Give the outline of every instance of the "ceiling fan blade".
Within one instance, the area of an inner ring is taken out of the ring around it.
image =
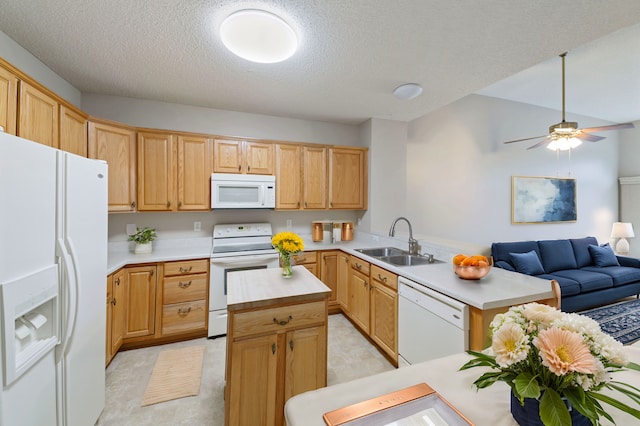
[[[542,137],[546,137],[549,135],[542,135],[540,136],[532,137],[528,138],[513,140],[505,142],[504,143],[506,144],[518,142],[530,140],[537,139]]]
[[[606,138],[605,137],[594,135],[593,135],[586,133],[579,133],[574,136],[574,137],[578,138],[578,139],[590,142],[596,142]]]
[[[633,123],[619,123],[621,124],[610,125],[579,129],[584,133],[588,133],[604,131],[613,130],[617,130],[629,128],[633,128],[635,127]]]
[[[537,148],[541,146],[545,146],[551,142],[551,138],[547,137],[545,139],[527,148],[527,150]]]

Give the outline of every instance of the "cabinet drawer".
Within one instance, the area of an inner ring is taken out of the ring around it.
[[[206,302],[202,300],[197,301],[182,303],[167,305],[163,305],[162,334],[164,335],[202,330],[206,328]]]
[[[397,275],[375,265],[371,265],[371,279],[375,280],[382,283],[388,287],[397,291],[397,279],[398,279]]]
[[[269,333],[316,324],[325,323],[326,305],[325,301],[316,302],[287,306],[270,308],[247,312],[235,314],[233,321],[233,338],[264,333]]]
[[[351,256],[351,261],[350,263],[352,268],[368,276],[369,275],[370,265],[369,263],[357,257],[353,256]]]
[[[175,262],[168,262],[164,264],[164,275],[167,276],[182,275],[189,274],[206,273],[207,271],[209,260],[205,259],[200,260],[181,261]]]
[[[165,277],[163,281],[163,305],[206,299],[207,295],[207,286],[208,284],[207,275],[203,274],[199,274],[197,275],[190,275],[170,277]]]
[[[295,265],[302,265],[304,264],[317,263],[317,258],[315,250],[314,252],[304,252],[293,255],[292,256]]]

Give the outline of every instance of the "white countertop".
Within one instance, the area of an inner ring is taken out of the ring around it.
[[[510,414],[510,388],[503,382],[498,382],[484,389],[477,390],[472,383],[487,370],[481,367],[458,371],[459,367],[471,358],[467,353],[460,353],[340,384],[300,394],[289,399],[285,406],[286,423],[290,426],[325,426],[322,415],[327,412],[376,397],[420,383],[425,382],[460,411],[464,415],[477,426],[513,426],[517,424]],[[612,415],[617,425],[628,425],[637,424],[637,419],[604,403],[607,412]],[[613,374],[615,380],[640,386],[640,373],[633,371],[624,371]],[[629,360],[640,364],[640,346],[633,345],[626,347]],[[619,399],[623,397],[619,392],[602,391]],[[602,425],[611,425],[606,419],[602,419]]]
[[[227,302],[227,309],[234,310],[262,306],[266,304],[281,303],[292,301],[299,301],[314,298],[321,298],[329,295],[331,290],[308,270],[303,266],[294,266],[292,278],[283,278],[281,268],[262,269],[230,272],[227,276],[228,285]]]
[[[549,281],[522,274],[507,271],[494,267],[486,277],[480,280],[463,280],[454,275],[450,254],[435,253],[444,263],[414,266],[394,266],[372,257],[361,254],[355,249],[393,246],[405,250],[408,242],[396,239],[374,236],[370,234],[359,233],[353,241],[343,241],[332,244],[312,242],[310,235],[301,235],[305,243],[305,251],[330,250],[339,249],[435,290],[476,308],[483,310],[514,305],[533,301],[554,298]],[[131,252],[129,243],[109,243],[107,274],[112,273],[123,266],[135,264],[206,258],[210,257],[212,238],[197,238],[177,240],[154,240],[153,252],[149,254],[135,254]]]

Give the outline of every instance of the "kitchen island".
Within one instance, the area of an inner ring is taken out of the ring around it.
[[[303,266],[294,266],[292,278],[284,279],[279,268],[238,271],[227,273],[227,307],[228,311],[225,401],[225,425],[244,425],[255,424],[284,425],[284,403],[291,397],[300,393],[326,386],[328,299],[331,290]]]

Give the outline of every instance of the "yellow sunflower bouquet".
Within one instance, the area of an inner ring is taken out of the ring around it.
[[[620,392],[640,405],[640,390],[627,384],[612,380],[612,373],[626,369],[640,371],[640,365],[628,362],[625,356],[622,344],[601,331],[599,324],[591,318],[573,313],[564,313],[551,306],[535,303],[511,307],[506,313],[496,315],[490,325],[493,345],[483,352],[468,351],[474,358],[459,369],[464,370],[474,367],[490,367],[489,371],[480,376],[473,384],[478,388],[485,388],[498,381],[503,381],[511,387],[511,412],[518,424],[531,424],[531,418],[535,416],[546,426],[557,425],[600,424],[600,416],[614,422],[600,403],[605,403],[640,419],[640,410],[599,391],[606,389]]]
[[[282,273],[283,277],[288,278],[292,276],[291,254],[303,251],[304,249],[304,242],[301,237],[294,233],[290,232],[280,232],[272,237],[272,245],[280,254],[280,258],[282,269]]]

